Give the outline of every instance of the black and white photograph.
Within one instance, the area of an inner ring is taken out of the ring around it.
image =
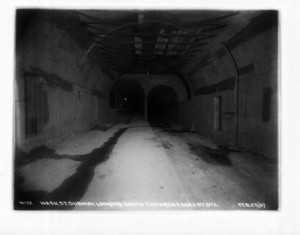
[[[14,209],[19,210],[278,210],[278,205],[278,12],[273,10],[254,11],[202,10],[192,11],[164,10],[61,10],[18,9],[16,13],[16,48],[15,141]]]
[[[298,111],[296,98],[286,101],[284,95],[293,93],[298,84],[290,81],[292,70],[287,72],[285,55],[291,50],[296,55],[300,50],[285,48],[288,29],[296,26],[297,20],[286,26],[287,10],[293,8],[291,2],[279,7],[236,4],[218,7],[189,5],[168,5],[152,2],[150,6],[141,4],[87,5],[44,2],[40,4],[7,5],[11,13],[11,25],[7,28],[10,38],[8,46],[12,48],[7,57],[12,75],[6,77],[4,68],[1,75],[9,84],[2,103],[11,102],[8,109],[1,104],[3,116],[8,116],[12,125],[1,122],[1,128],[9,127],[10,134],[0,139],[10,142],[9,151],[3,152],[5,170],[0,169],[0,177],[9,189],[0,188],[5,198],[0,200],[9,210],[20,230],[27,231],[26,221],[33,217],[43,222],[30,232],[45,234],[58,234],[54,224],[66,224],[61,232],[94,234],[94,225],[106,230],[102,234],[162,234],[200,234],[196,227],[213,227],[205,234],[222,234],[222,227],[226,225],[233,234],[241,234],[247,228],[247,234],[297,234],[294,220],[287,220],[298,202],[288,198],[290,193],[294,199],[298,193],[297,178],[293,173],[296,166],[297,153],[286,154],[286,144],[297,146],[297,137],[287,139],[286,128],[298,129],[297,115],[292,115],[291,110]],[[171,221],[176,227],[163,228],[164,219]],[[126,223],[111,216],[128,216]],[[252,219],[261,225],[251,227]],[[133,225],[138,226],[140,232],[131,230]],[[6,65],[5,52],[0,63]],[[190,223],[186,231],[181,222]],[[147,216],[158,219],[148,223]],[[145,229],[151,224],[153,231]],[[10,182],[2,177],[9,175]],[[129,219],[135,215],[139,220]],[[82,226],[79,231],[74,226]],[[294,119],[287,122],[286,117]]]

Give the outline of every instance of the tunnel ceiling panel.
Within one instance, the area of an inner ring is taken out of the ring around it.
[[[196,57],[203,57],[208,54],[211,49],[222,32],[229,27],[233,17],[241,15],[241,12],[231,11],[145,11],[109,11],[86,10],[84,11],[76,11],[82,24],[87,28],[89,36],[93,39],[97,46],[101,59],[108,66],[116,71],[123,73],[154,73],[161,74],[178,72]]]

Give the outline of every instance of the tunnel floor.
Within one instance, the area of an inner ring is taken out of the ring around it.
[[[92,130],[77,136],[52,145],[39,147],[29,153],[17,156],[15,175],[15,209],[34,210],[68,210],[72,209],[81,210],[198,210],[255,209],[278,209],[277,163],[268,158],[245,152],[230,151],[220,147],[208,139],[195,133],[184,131],[178,127],[168,128],[152,127],[140,117],[131,117],[131,123],[118,124],[107,130]]]

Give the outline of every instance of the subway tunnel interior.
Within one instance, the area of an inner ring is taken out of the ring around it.
[[[278,12],[272,10],[77,10],[16,9],[14,103],[15,136],[14,173],[14,208],[23,210],[82,209],[88,210],[183,209],[278,209],[278,157]]]

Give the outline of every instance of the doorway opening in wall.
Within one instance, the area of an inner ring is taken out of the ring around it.
[[[158,85],[151,90],[148,95],[148,119],[151,125],[167,126],[171,126],[173,125],[171,124],[176,122],[177,104],[178,103],[177,96],[174,90],[170,87],[166,85]]]
[[[133,116],[144,116],[144,105],[145,95],[143,89],[137,80],[118,80],[113,86],[110,93],[110,108],[115,120],[113,122],[130,122]]]
[[[219,96],[215,96],[213,100],[214,104],[214,116],[213,129],[216,130],[221,130],[221,97]]]

